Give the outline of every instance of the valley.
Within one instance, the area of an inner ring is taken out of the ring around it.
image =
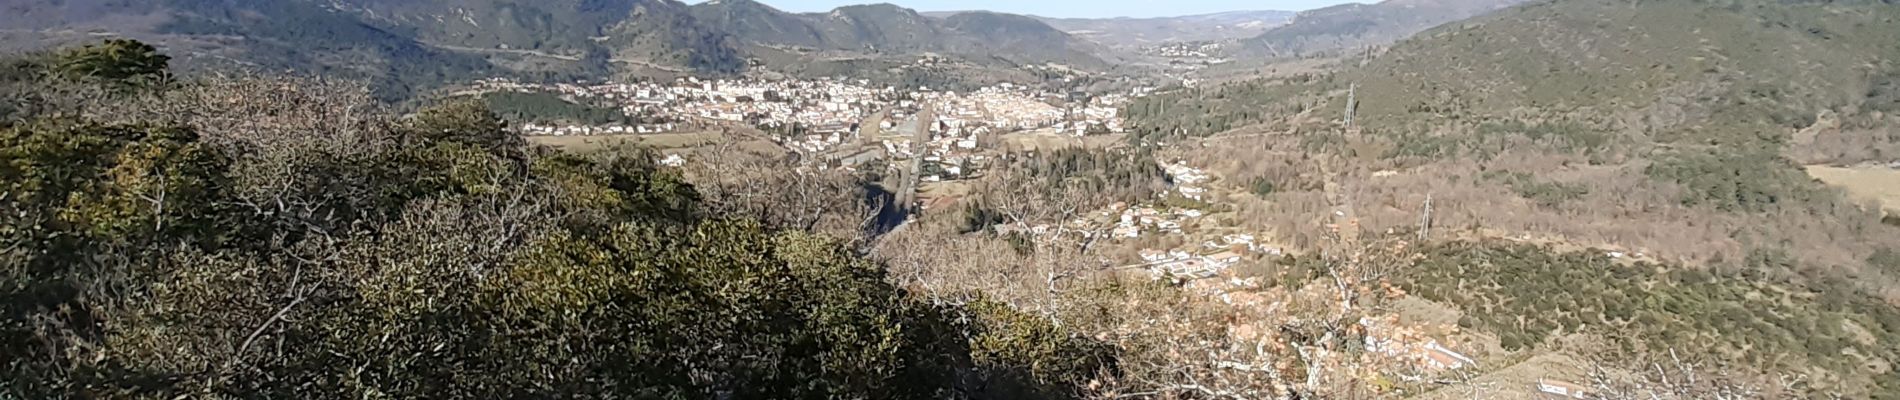
[[[874,4],[795,13],[766,0],[258,0],[0,0],[0,36],[15,53],[0,61],[0,215],[0,298],[1,397],[460,398],[1685,399],[1900,398],[1900,139],[1900,8],[1888,1],[1391,0],[1282,11],[1092,19]]]

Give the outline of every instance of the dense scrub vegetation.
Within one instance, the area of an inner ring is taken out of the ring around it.
[[[1157,163],[1152,153],[1140,150],[1064,148],[1044,153],[1009,154],[994,179],[986,181],[972,201],[964,204],[959,210],[960,232],[965,233],[981,231],[1005,222],[1041,223],[1051,219],[1062,219],[1105,207],[1117,202],[1134,203],[1155,199],[1173,184],[1170,176]]]
[[[884,270],[832,238],[774,228],[703,205],[698,190],[638,148],[576,156],[528,146],[477,103],[451,103],[399,119],[380,111],[361,87],[317,81],[248,78],[235,81],[191,81],[123,92],[95,103],[98,107],[17,114],[0,125],[0,242],[0,398],[348,397],[441,398],[822,398],[1064,397],[1079,394],[1097,374],[1116,370],[1115,353],[1046,320],[997,304],[946,305],[919,301],[884,280]]]
[[[1688,190],[1681,201],[1687,206],[1705,205],[1726,211],[1761,212],[1785,208],[1794,209],[1831,200],[1830,194],[1814,186],[1812,180],[1782,158],[1768,152],[1743,150],[1734,152],[1700,153],[1686,153],[1667,155],[1647,169],[1646,173],[1654,179],[1675,183]]]
[[[1329,88],[1333,82],[1330,75],[1300,75],[1285,80],[1241,82],[1205,88],[1180,89],[1134,99],[1122,110],[1130,125],[1130,141],[1137,143],[1148,141],[1170,141],[1185,137],[1203,137],[1241,127],[1314,110],[1315,88]],[[1344,107],[1333,107],[1337,111]]]
[[[1095,150],[1076,148],[1063,148],[1043,154],[1028,155],[1014,162],[1014,169],[1024,177],[1050,183],[1050,189],[1072,188],[1094,194],[1106,200],[1137,201],[1151,197],[1171,183],[1168,176],[1149,153],[1112,150]]]
[[[1769,375],[1808,375],[1819,397],[1836,390],[1846,398],[1897,398],[1900,322],[1893,253],[1900,231],[1879,223],[1882,213],[1806,176],[1802,165],[1892,162],[1897,153],[1892,106],[1897,8],[1880,1],[1812,2],[1646,2],[1578,0],[1531,3],[1433,29],[1320,79],[1261,81],[1179,90],[1138,101],[1128,110],[1136,137],[1185,139],[1202,145],[1183,156],[1233,181],[1278,183],[1260,202],[1239,206],[1242,225],[1270,227],[1297,246],[1328,241],[1300,236],[1313,215],[1347,210],[1373,232],[1408,231],[1430,207],[1431,240],[1423,247],[1419,264],[1394,274],[1394,284],[1411,293],[1460,308],[1467,331],[1496,336],[1505,349],[1574,351],[1573,340],[1610,339],[1609,353],[1655,355],[1673,349]],[[1297,287],[1324,272],[1295,258],[1266,270],[1282,287]],[[1564,248],[1605,248],[1577,253],[1483,241],[1500,237]],[[1348,88],[1357,87],[1354,125],[1344,126]],[[1171,117],[1163,109],[1210,113],[1211,122]]]
[[[636,119],[615,108],[593,106],[574,103],[550,93],[499,92],[485,95],[483,99],[493,112],[512,121],[523,121],[543,123],[567,123],[589,125],[632,124]]]
[[[1573,184],[1543,181],[1530,174],[1519,172],[1492,171],[1484,174],[1485,179],[1495,180],[1503,183],[1519,196],[1533,201],[1541,206],[1554,207],[1570,201],[1578,200],[1589,192],[1588,188]]]
[[[451,82],[470,79],[494,72],[494,68],[480,57],[448,52],[370,25],[350,16],[313,3],[289,1],[231,2],[216,0],[163,0],[144,6],[159,9],[172,8],[190,11],[157,26],[157,33],[177,35],[246,37],[243,56],[246,63],[276,69],[292,69],[318,75],[367,80],[384,101],[405,99]]]
[[[1367,61],[1313,79],[1287,78],[1178,90],[1138,101],[1128,109],[1135,137],[1208,137],[1205,164],[1223,164],[1253,148],[1298,160],[1302,168],[1345,175],[1330,180],[1360,199],[1434,194],[1448,207],[1478,210],[1503,206],[1492,193],[1511,192],[1539,207],[1521,212],[1447,213],[1465,228],[1519,230],[1584,244],[1680,253],[1716,252],[1733,260],[1760,246],[1782,246],[1796,256],[1855,268],[1872,251],[1893,245],[1893,234],[1867,225],[1881,215],[1804,176],[1801,165],[1892,162],[1900,147],[1894,116],[1880,109],[1892,103],[1896,31],[1889,28],[1898,10],[1877,0],[1825,3],[1742,0],[1710,2],[1641,2],[1587,0],[1529,3],[1430,30],[1372,54]],[[1631,232],[1638,225],[1688,230],[1701,238],[1693,242]],[[1316,203],[1322,192],[1282,190],[1268,201]],[[1355,122],[1349,130],[1343,122],[1349,88],[1356,88]],[[1208,112],[1208,122],[1171,116],[1162,109]],[[1529,175],[1467,180],[1492,170]],[[1393,180],[1356,181],[1382,170]],[[1706,253],[1688,256],[1693,263],[1709,261]],[[1383,219],[1408,226],[1415,217]],[[1232,172],[1270,172],[1239,165]],[[1298,178],[1278,166],[1278,179]]]
[[[1811,367],[1829,372],[1816,378],[1850,392],[1849,397],[1894,398],[1900,395],[1900,372],[1882,367],[1900,359],[1893,343],[1900,343],[1900,310],[1866,294],[1848,281],[1856,278],[1845,268],[1802,268],[1803,279],[1820,283],[1804,289],[1761,276],[1759,271],[1794,269],[1787,255],[1764,251],[1728,266],[1710,269],[1643,263],[1622,263],[1600,252],[1561,252],[1529,245],[1486,243],[1451,243],[1427,248],[1419,265],[1398,273],[1396,281],[1425,298],[1455,305],[1465,310],[1460,326],[1496,334],[1505,349],[1514,350],[1543,346],[1557,336],[1573,333],[1603,334],[1623,353],[1662,353],[1672,349],[1702,354],[1726,354],[1748,365],[1771,370],[1798,370]]]

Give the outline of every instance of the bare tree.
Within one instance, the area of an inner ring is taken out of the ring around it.
[[[1086,272],[1100,270],[1107,266],[1105,262],[1090,260],[1098,256],[1091,251],[1097,242],[1107,236],[1107,232],[1090,224],[1079,224],[1074,221],[1088,211],[1083,206],[1095,202],[1087,200],[1093,195],[1077,187],[1069,186],[1046,177],[1037,177],[1015,171],[1004,171],[986,191],[985,202],[1005,217],[1004,226],[998,227],[1000,233],[1018,235],[1031,244],[1028,263],[1039,267],[1045,296],[1040,307],[1045,316],[1060,322],[1059,316],[1064,282]]]
[[[1633,364],[1626,369],[1611,367],[1612,362],[1600,361],[1592,363],[1589,374],[1590,398],[1606,400],[1681,400],[1694,399],[1745,400],[1813,396],[1809,380],[1803,375],[1753,376],[1691,360],[1686,360],[1672,347],[1665,356],[1652,361]],[[1820,394],[1828,398],[1841,398],[1840,394]]]
[[[697,187],[710,207],[720,212],[754,218],[775,226],[821,233],[860,242],[867,239],[875,220],[889,204],[868,190],[870,185],[863,177],[846,170],[804,163],[792,158],[744,153],[729,142],[698,154],[685,166],[688,177]]]

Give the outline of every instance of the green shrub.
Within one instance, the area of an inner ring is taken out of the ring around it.
[[[176,126],[42,121],[0,128],[0,235],[0,398],[59,398],[77,393],[106,398],[302,398],[313,397],[436,398],[934,398],[980,393],[1041,398],[1074,396],[1099,372],[1114,373],[1114,350],[1057,328],[1052,322],[987,302],[967,308],[919,302],[885,280],[884,269],[836,239],[768,228],[756,221],[708,213],[678,171],[659,167],[651,151],[621,148],[581,156],[526,146],[480,104],[458,103],[428,109],[405,121],[388,115],[350,129],[285,128],[312,137],[203,137]]]
[[[1595,251],[1559,252],[1546,248],[1520,244],[1456,242],[1429,246],[1419,264],[1400,272],[1393,282],[1422,297],[1458,306],[1465,311],[1459,326],[1497,334],[1505,349],[1535,348],[1552,336],[1573,332],[1601,334],[1625,348],[1664,352],[1672,349],[1697,353],[1737,355],[1732,361],[1763,370],[1818,367],[1867,383],[1881,378],[1840,360],[1840,354],[1847,350],[1882,359],[1900,359],[1900,323],[1900,311],[1854,288],[1844,273],[1820,273],[1801,287],[1752,280],[1745,274],[1720,271],[1801,269],[1783,252],[1759,250],[1738,265],[1712,270],[1678,265],[1621,264]],[[1844,321],[1854,321],[1872,335],[1873,342],[1845,341]],[[1900,393],[1874,391],[1875,397]]]
[[[1260,177],[1251,181],[1249,185],[1249,191],[1255,195],[1264,197],[1273,194],[1276,189],[1276,185],[1271,179],[1264,177]]]

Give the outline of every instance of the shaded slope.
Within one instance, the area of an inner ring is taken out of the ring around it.
[[[984,12],[969,12],[945,18],[943,25],[948,29],[961,34],[969,41],[961,43],[968,46],[959,52],[977,54],[982,54],[1029,63],[1057,63],[1093,67],[1104,66],[1093,54],[1103,51],[1090,43],[1077,39],[1034,18],[1018,15]]]
[[[782,11],[752,0],[713,0],[690,7],[690,13],[694,18],[709,26],[724,27],[725,31],[735,37],[753,41],[767,41],[784,45],[818,48],[829,46],[826,38],[804,17]]]
[[[342,0],[347,9],[368,20],[431,44],[460,49],[528,51],[568,59],[599,56],[690,68],[703,71],[735,71],[743,64],[726,40],[727,34],[699,23],[684,4],[666,0],[428,0],[401,1],[379,0]]]
[[[976,61],[1001,60],[1017,64],[1037,64],[1050,62],[1095,67],[1105,64],[1094,54],[1101,49],[1091,43],[1078,39],[1033,18],[1015,15],[983,12],[962,13],[940,20],[897,5],[879,4],[844,6],[825,13],[803,14],[786,13],[752,0],[717,0],[692,6],[692,15],[706,25],[731,34],[739,42],[775,48],[808,51],[840,51],[860,54],[909,56],[930,53],[959,56]]]
[[[419,88],[434,86],[446,81],[468,79],[483,74],[491,68],[478,58],[449,53],[304,1],[184,0],[138,1],[100,0],[9,0],[3,9],[16,12],[0,18],[0,25],[23,33],[20,43],[33,47],[91,40],[91,33],[110,33],[146,40],[171,49],[185,68],[221,65],[235,65],[267,69],[283,69],[369,80],[387,97],[403,97]]]

